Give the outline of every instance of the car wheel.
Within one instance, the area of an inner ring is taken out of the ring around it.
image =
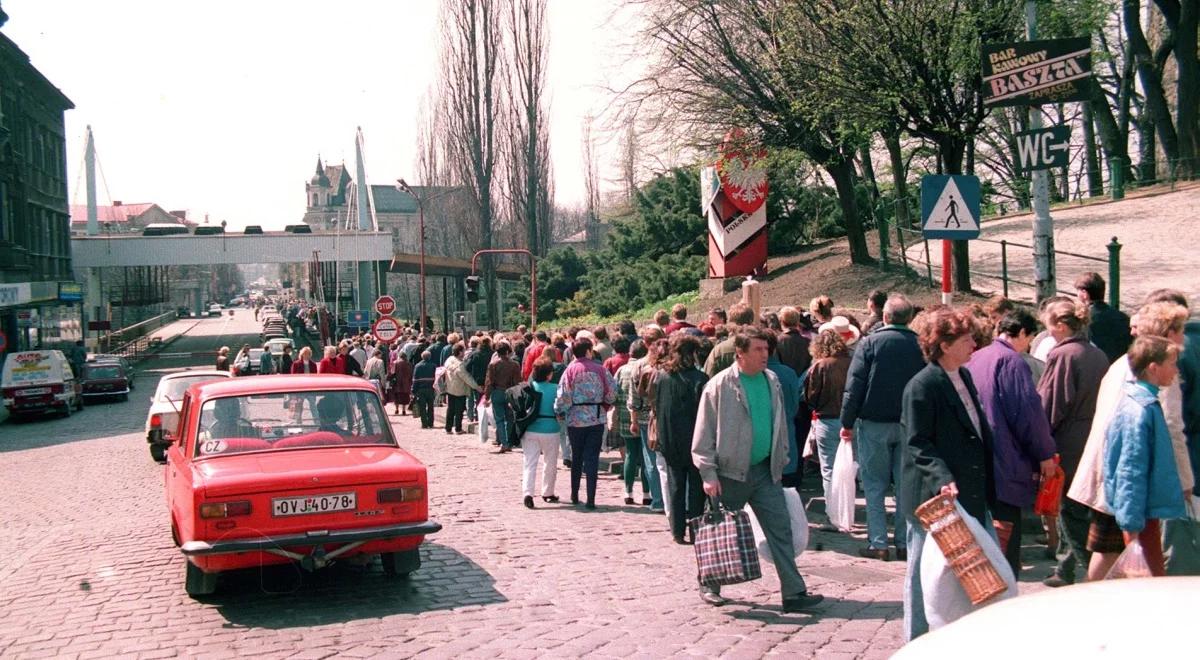
[[[186,561],[186,572],[185,589],[187,594],[193,597],[210,595],[216,591],[217,573],[206,573],[190,561]]]
[[[386,575],[393,576],[406,577],[421,566],[421,562],[419,549],[412,549],[412,550],[397,552],[381,553],[381,557],[384,571]]]
[[[166,446],[159,444],[150,444],[149,446],[151,458],[158,463],[166,463]]]

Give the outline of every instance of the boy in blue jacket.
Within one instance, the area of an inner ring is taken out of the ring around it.
[[[1131,370],[1138,380],[1127,385],[1106,436],[1104,467],[1105,494],[1127,545],[1136,539],[1140,542],[1153,576],[1165,576],[1160,519],[1185,517],[1186,512],[1165,416],[1158,398],[1158,389],[1170,386],[1178,374],[1178,347],[1163,337],[1148,336],[1137,338],[1128,353]]]

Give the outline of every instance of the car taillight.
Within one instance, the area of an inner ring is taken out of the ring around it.
[[[425,490],[423,486],[407,486],[394,488],[380,489],[377,493],[377,502],[381,504],[388,503],[411,502],[424,500]]]
[[[162,423],[162,419],[161,414],[153,414],[150,419],[150,424],[151,428],[156,429],[161,429]]]
[[[52,394],[61,394],[64,390],[63,384],[53,384],[49,387]]]
[[[204,503],[200,505],[200,516],[207,519],[216,518],[222,518],[247,515],[251,514],[251,505],[249,501],[238,501],[234,502],[214,503]]]

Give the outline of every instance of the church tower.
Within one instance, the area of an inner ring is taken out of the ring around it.
[[[311,210],[324,208],[330,205],[331,182],[325,172],[320,156],[318,157],[315,174],[306,186],[307,208]]]

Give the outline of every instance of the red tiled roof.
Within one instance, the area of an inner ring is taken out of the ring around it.
[[[97,221],[106,223],[113,222],[121,223],[128,222],[130,218],[139,216],[155,205],[152,203],[139,203],[135,204],[123,204],[119,206],[97,206]],[[71,222],[74,224],[87,222],[87,205],[71,204],[70,209]]]

